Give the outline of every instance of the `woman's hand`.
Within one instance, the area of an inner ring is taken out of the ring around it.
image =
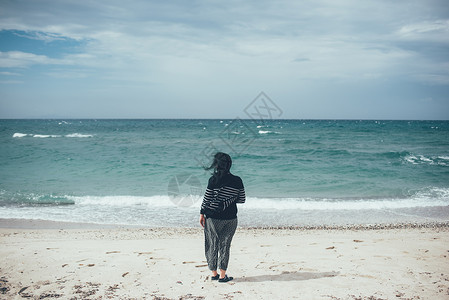
[[[203,214],[200,214],[200,218],[199,221],[202,227],[204,227],[206,219],[205,218]]]

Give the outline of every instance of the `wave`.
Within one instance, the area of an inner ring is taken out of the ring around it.
[[[74,138],[89,138],[94,136],[89,134],[74,133],[72,134],[65,135],[65,137]]]
[[[390,159],[396,160],[397,162],[408,163],[415,165],[423,164],[436,165],[445,166],[449,166],[449,156],[445,155],[432,155],[434,156],[428,155],[416,154],[411,152],[405,151],[393,151],[380,153],[378,155],[385,158]]]
[[[89,138],[94,136],[90,134],[88,134],[74,133],[65,135],[61,135],[41,134],[32,134],[18,133],[14,133],[12,137],[15,138],[31,137],[38,138],[59,138],[63,137],[72,138]]]
[[[50,194],[21,193],[13,193],[9,192],[2,190],[4,191],[0,191],[0,206],[22,206],[20,207],[29,206],[50,206],[71,205],[76,204],[74,200],[67,196],[62,196]]]
[[[435,188],[427,188],[417,191],[406,197],[361,198],[341,199],[323,198],[319,199],[315,198],[285,198],[273,199],[255,198],[253,202],[249,201],[248,208],[257,209],[255,208],[264,209],[289,210],[293,209],[306,210],[362,210],[397,209],[406,208],[429,207],[449,206],[449,188]]]
[[[28,136],[28,134],[18,133],[14,133],[13,136],[13,138],[19,138]]]
[[[57,138],[62,136],[60,135],[48,135],[36,134],[31,136],[34,136],[32,137],[39,138]]]
[[[279,132],[273,131],[263,130],[259,130],[258,133],[261,134],[282,134]]]
[[[418,155],[410,154],[402,158],[404,161],[415,165],[426,164],[432,165],[449,166],[449,157],[447,156],[430,156]]]
[[[314,224],[322,225],[339,223],[343,224],[391,222],[422,222],[432,220],[447,220],[449,205],[449,188],[430,188],[419,191],[408,197],[398,198],[325,199],[315,198],[268,198],[248,197],[245,204],[239,205],[241,224],[245,226],[258,226]],[[35,219],[55,221],[121,225],[190,227],[195,224],[202,200],[200,195],[190,195],[175,197],[170,197],[166,195],[144,196],[80,196],[30,195],[23,197],[16,195],[6,195],[0,191],[0,216],[7,219]],[[9,198],[9,204],[3,202]],[[15,197],[13,202],[9,196]]]
[[[449,188],[435,188],[428,188],[417,191],[406,197],[393,197],[389,198],[385,197],[359,198],[315,198],[309,197],[287,198],[278,198],[248,197],[243,209],[258,210],[364,210],[394,209],[424,207],[428,207],[449,206]],[[202,195],[197,194],[193,195],[180,195],[176,197],[165,195],[143,196],[75,196],[65,195],[61,196],[49,194],[45,195],[10,193],[4,191],[0,193],[0,206],[11,205],[29,206],[50,205],[65,205],[72,204],[77,206],[90,207],[100,207],[104,208],[111,207],[136,207],[136,206],[153,208],[176,207],[193,207],[198,208],[202,200]]]
[[[161,207],[171,207],[176,206],[176,198],[180,199],[183,198],[182,196],[178,197],[170,197],[167,195],[157,195],[153,196],[92,196],[70,197],[77,205],[88,206],[111,206],[115,207],[138,206]],[[195,202],[196,202],[202,199],[199,195]],[[191,198],[191,195],[186,195],[185,198]]]
[[[449,206],[449,199],[439,199],[425,200],[416,198],[406,199],[387,199],[364,199],[340,201],[339,199],[318,199],[305,198],[299,199],[291,198],[277,199],[255,198],[249,200],[245,208],[250,209],[281,210],[311,210],[315,211],[344,210],[371,210],[394,209],[409,208]]]
[[[189,207],[202,200],[202,195],[188,195],[170,196],[166,195],[144,196],[82,196],[60,195],[48,194],[24,193],[18,192],[14,193],[2,190],[4,191],[0,191],[0,206],[18,206],[22,207],[29,206],[57,206],[74,205],[88,207],[131,207],[135,206],[160,207],[171,207],[178,206]]]

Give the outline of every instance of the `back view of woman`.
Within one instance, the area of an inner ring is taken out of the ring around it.
[[[209,180],[208,184],[201,207],[200,216],[200,224],[204,227],[205,241],[205,253],[209,268],[212,272],[212,280],[217,280],[220,282],[228,282],[234,278],[226,275],[230,253],[230,247],[233,236],[237,227],[237,203],[245,203],[245,193],[243,183],[241,178],[230,173],[230,169],[232,165],[231,157],[227,153],[218,152],[214,157],[212,164],[208,169],[213,169],[213,173]],[[217,266],[221,270],[219,275],[217,271]]]

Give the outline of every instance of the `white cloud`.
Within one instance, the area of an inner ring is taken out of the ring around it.
[[[29,65],[47,63],[51,60],[46,56],[42,55],[38,55],[31,53],[27,53],[19,51],[11,51],[7,52],[0,52],[0,67],[7,68],[12,68],[17,67],[21,68],[31,66]]]
[[[50,58],[44,55],[37,55],[32,53],[28,53],[19,51],[9,51],[7,52],[0,52],[0,67],[5,68],[23,68],[38,64],[42,65],[53,64],[67,64],[67,62],[63,60]]]
[[[426,21],[410,24],[401,27],[397,32],[398,36],[403,39],[410,40],[432,41],[440,43],[445,43],[449,42],[449,19],[444,19],[445,20]]]
[[[20,37],[48,42],[52,42],[58,40],[65,40],[67,39],[58,34],[56,34],[49,32],[37,32],[33,31],[31,32],[25,32],[25,34],[21,34],[17,32],[13,33],[16,35]]]

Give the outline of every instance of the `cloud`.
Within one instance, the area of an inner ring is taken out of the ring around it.
[[[6,52],[0,52],[0,68],[22,68],[29,67],[33,65],[51,65],[66,64],[70,64],[70,61],[50,58],[44,55],[37,55],[32,53],[28,53],[19,51],[10,51]]]
[[[32,32],[27,37],[51,42],[60,39],[73,39],[87,41],[84,50],[85,58],[65,57],[83,65],[106,70],[133,69],[138,72],[143,69],[162,70],[174,59],[189,66],[194,60],[200,65],[209,65],[209,69],[217,65],[232,64],[248,68],[265,63],[291,68],[290,62],[306,58],[312,70],[310,78],[359,75],[365,73],[388,74],[392,68],[391,61],[397,60],[410,65],[406,60],[412,57],[410,49],[404,48],[394,40],[395,36],[401,39],[429,38],[430,33],[435,34],[434,40],[441,38],[448,25],[447,20],[417,22],[397,28],[397,15],[404,7],[386,2],[369,1],[363,5],[350,1],[337,2],[333,1],[299,2],[281,1],[275,5],[269,1],[247,2],[243,3],[232,1],[219,5],[206,1],[198,1],[194,3],[171,2],[134,1],[125,6],[120,1],[74,2],[56,2],[41,9],[38,2],[6,6],[9,17],[0,20],[0,28],[21,28]],[[396,72],[400,69],[399,63],[395,62]],[[377,51],[368,47],[376,47],[384,51]],[[418,14],[419,7],[411,12]]]
[[[11,76],[22,76],[22,74],[14,72],[0,72],[0,75]]]
[[[84,82],[86,86],[96,85],[99,97],[136,97],[158,99],[177,98],[184,99],[190,97],[199,103],[205,103],[220,90],[225,90],[233,96],[223,95],[226,100],[242,93],[251,98],[256,91],[271,89],[293,98],[300,92],[310,92],[312,88],[326,86],[331,82],[336,86],[334,94],[359,85],[409,82],[420,85],[448,85],[448,72],[449,11],[444,1],[433,0],[410,3],[399,1],[336,1],[330,0],[308,1],[229,0],[225,2],[205,1],[129,1],[125,4],[121,1],[38,1],[10,1],[0,2],[0,30],[23,31],[17,35],[26,40],[41,41],[41,53],[33,48],[0,52],[0,67],[7,68],[6,72],[27,74],[27,70],[39,65],[39,73],[51,79]],[[77,87],[73,94],[80,93],[86,89]]]
[[[30,31],[22,33],[15,31],[14,34],[20,37],[29,39],[38,40],[46,42],[61,41],[68,39],[58,34],[53,33],[49,32],[40,32],[34,31],[30,32]]]
[[[32,53],[26,53],[18,51],[9,51],[7,52],[0,52],[0,67],[5,68],[9,68],[18,67],[20,68],[27,67],[34,64],[48,64],[51,60],[47,56],[41,55],[36,55]]]
[[[406,25],[401,27],[397,32],[398,36],[401,38],[409,40],[432,41],[440,43],[449,43],[449,19],[445,19],[446,20],[425,21]]]

